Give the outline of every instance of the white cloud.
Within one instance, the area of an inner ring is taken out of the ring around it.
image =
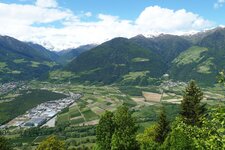
[[[115,37],[127,37],[129,38],[138,34],[142,34],[146,35],[160,33],[180,34],[203,30],[212,27],[213,23],[204,19],[198,15],[183,9],[175,11],[157,6],[148,7],[140,13],[140,15],[134,20],[128,20],[122,19],[117,16],[113,16],[104,14],[97,14],[97,21],[88,22],[86,21],[82,21],[82,17],[94,17],[91,12],[82,12],[82,14],[73,14],[73,12],[69,10],[60,8],[53,5],[46,7],[42,7],[34,5],[4,4],[0,2],[0,18],[1,22],[0,27],[0,34],[12,36],[21,40],[37,42],[38,43],[49,47],[53,46],[55,50],[59,50],[74,47],[85,44],[96,43],[101,43]],[[63,24],[60,27],[54,27],[55,22]]]
[[[92,13],[90,12],[86,12],[85,15],[87,17],[91,17],[92,15]]]
[[[49,8],[54,8],[58,6],[58,4],[56,0],[37,0],[35,4],[37,4],[35,5],[39,7],[43,7],[46,8],[44,7]]]
[[[214,8],[217,8],[215,9],[222,7],[223,7],[223,6],[225,2],[225,0],[217,0],[216,4],[215,2],[214,4]]]
[[[204,19],[198,15],[191,12],[187,12],[185,9],[181,9],[176,11],[170,9],[164,8],[157,6],[146,7],[145,9],[140,15],[137,19],[135,23],[142,29],[139,30],[149,31],[158,32],[173,33],[178,34],[184,32],[189,32],[192,30],[198,31],[208,27],[212,25],[213,24],[209,21]]]
[[[69,10],[63,11],[59,9],[49,8],[42,8],[31,5],[26,5],[10,4],[6,4],[0,3],[0,16],[1,24],[12,25],[31,25],[35,23],[50,23],[58,20],[62,20],[68,18],[73,17],[73,15]]]

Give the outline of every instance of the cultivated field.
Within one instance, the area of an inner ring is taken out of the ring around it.
[[[143,96],[144,97],[146,101],[153,102],[160,102],[162,95],[162,94],[155,93],[149,92],[142,92]]]

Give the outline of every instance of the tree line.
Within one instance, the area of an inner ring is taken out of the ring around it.
[[[106,112],[101,118],[97,128],[96,137],[97,135],[96,145],[95,150],[158,150],[160,149],[165,150],[179,150],[188,149],[192,150],[199,149],[209,150],[214,149],[221,150],[225,149],[225,109],[221,107],[217,108],[213,108],[207,109],[207,105],[201,102],[203,98],[203,93],[194,81],[190,81],[184,92],[183,97],[181,104],[181,109],[180,114],[173,122],[169,122],[167,118],[166,113],[164,108],[162,108],[159,118],[156,124],[149,127],[145,129],[144,133],[137,134],[137,127],[135,121],[127,107],[123,106],[119,107],[115,113],[110,112]]]

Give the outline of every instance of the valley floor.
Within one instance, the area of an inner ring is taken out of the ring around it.
[[[55,134],[66,141],[69,148],[86,146],[87,147],[91,147],[95,141],[95,126],[98,122],[100,117],[106,110],[111,111],[115,111],[118,106],[125,105],[132,109],[133,115],[136,119],[138,124],[140,125],[139,132],[143,132],[143,129],[156,121],[161,108],[163,105],[166,109],[169,119],[172,120],[176,117],[180,109],[179,105],[182,99],[182,92],[185,86],[185,83],[166,83],[159,86],[147,86],[143,87],[135,86],[105,86],[66,84],[54,84],[46,82],[40,82],[34,81],[26,84],[26,90],[45,90],[53,92],[60,91],[60,92],[71,96],[71,93],[77,93],[82,94],[81,98],[76,97],[70,98],[76,100],[65,105],[55,117],[55,115],[49,118],[47,123],[41,127],[31,128],[27,131],[23,128],[17,128],[15,124],[11,124],[7,129],[1,129],[2,133],[5,136],[10,138],[13,145],[19,149],[23,149],[23,144],[34,147],[51,134]],[[220,88],[216,86],[213,88],[204,88],[204,102],[205,102],[211,105],[215,105],[219,104],[224,105],[225,99],[223,90],[217,90]],[[14,101],[13,99],[22,94],[23,90],[19,88],[10,90],[1,95],[1,101],[6,101],[8,97]],[[45,102],[43,100],[43,103],[37,104],[34,108],[39,108],[37,107],[47,103],[51,103],[51,101]],[[3,104],[7,102],[1,102],[0,108]],[[45,127],[46,124],[50,127]],[[18,114],[19,117],[22,114]],[[33,109],[27,109],[30,110],[35,110]]]

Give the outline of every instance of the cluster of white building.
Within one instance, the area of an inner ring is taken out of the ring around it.
[[[178,81],[174,82],[169,80],[170,81],[165,81],[159,86],[163,87],[167,87],[170,88],[178,86],[184,86],[184,88],[187,84],[184,82],[180,82]]]
[[[70,98],[64,98],[66,99],[61,99],[59,100],[46,102],[41,104],[34,108],[30,110],[24,115],[26,118],[30,118],[30,120],[29,120],[22,125],[27,126],[37,126],[41,125],[48,120],[53,117],[63,109],[74,103],[74,100]]]
[[[62,99],[51,101],[46,102],[39,105],[29,110],[23,115],[19,116],[11,121],[5,126],[8,127],[13,126],[22,127],[35,127],[43,125],[45,123],[56,115],[63,110],[63,109],[68,107],[75,102],[75,100],[79,99],[81,96],[81,94],[78,94],[70,93],[70,97]]]
[[[1,84],[0,82],[0,95],[3,94],[7,93],[15,89],[20,86],[24,85],[24,82],[20,81],[22,82],[12,82]]]

